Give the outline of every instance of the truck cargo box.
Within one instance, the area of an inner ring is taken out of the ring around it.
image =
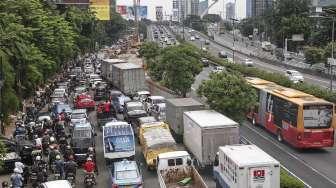
[[[147,88],[145,84],[145,74],[144,70],[141,65],[138,65],[130,63],[122,63],[120,64],[113,64],[112,73],[112,84],[126,94],[130,95],[134,95],[137,91],[142,90],[146,90]]]
[[[214,168],[214,178],[217,185],[221,185],[218,187],[243,188],[247,187],[252,188],[280,188],[280,166],[279,162],[259,148],[254,145],[236,145],[232,146],[227,146],[219,147],[218,164]]]
[[[239,124],[225,116],[213,110],[203,110],[199,111],[192,111],[184,112],[183,116],[184,124],[184,130],[183,139],[184,143],[190,152],[194,155],[197,160],[198,164],[202,167],[212,165],[219,147],[220,146],[230,145],[235,144],[239,144]]]
[[[186,111],[191,111],[202,110],[206,107],[203,104],[191,98],[175,98],[171,99],[167,99],[166,102],[166,120],[170,127],[177,141],[178,142],[184,141],[182,140],[183,134],[183,113]]]
[[[102,77],[106,79],[108,82],[112,82],[112,70],[113,64],[127,63],[125,62],[127,61],[120,59],[103,59],[101,62],[101,73]]]

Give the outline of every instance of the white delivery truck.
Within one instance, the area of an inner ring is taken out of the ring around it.
[[[103,59],[101,62],[101,76],[107,80],[108,82],[112,82],[112,70],[113,64],[127,63],[125,62],[127,61],[120,59]]]
[[[170,127],[173,134],[173,135],[178,143],[182,142],[183,140],[183,112],[188,111],[202,110],[206,107],[201,103],[191,98],[173,98],[171,99],[167,99],[166,102],[166,120]]]
[[[218,161],[215,162],[214,169],[214,177],[216,184],[216,188],[280,188],[280,163],[261,149],[254,145],[229,145],[227,146],[219,147],[218,158],[217,156]]]
[[[112,81],[113,85],[119,89],[124,93],[128,95],[135,95],[137,91],[142,90],[146,90],[147,88],[146,84],[145,83],[145,73],[143,68],[141,65],[137,65],[132,63],[122,63],[118,64],[113,64],[112,67]]]
[[[175,151],[169,152],[159,154],[157,158],[157,171],[160,187],[161,188],[177,188],[181,187],[192,188],[207,188],[207,186],[198,172],[194,167],[191,162],[191,158],[188,152],[184,151]]]
[[[192,111],[184,112],[183,116],[184,126],[183,142],[190,152],[194,155],[196,164],[197,166],[202,168],[206,166],[211,166],[213,163],[219,146],[222,146],[235,144],[239,144],[239,124],[225,116],[213,110],[201,110],[199,111]]]

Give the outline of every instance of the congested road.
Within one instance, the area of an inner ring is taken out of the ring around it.
[[[284,143],[278,142],[275,137],[271,135],[263,129],[258,127],[254,127],[248,122],[243,122],[240,130],[241,136],[260,147],[262,149],[275,158],[286,168],[301,179],[308,185],[312,187],[336,187],[336,176],[334,172],[336,171],[336,165],[332,165],[336,159],[336,147],[316,150],[297,150]],[[190,96],[195,99],[204,102],[205,100],[198,97],[196,91],[202,80],[206,80],[213,69],[211,66],[203,68],[203,71],[197,76],[195,81],[192,86]],[[256,61],[253,60],[258,68],[261,67],[266,70],[270,71],[279,72],[281,73],[284,68],[281,68],[261,62],[260,64]],[[219,51],[223,50],[230,54],[230,50],[222,47],[210,41],[209,52],[213,55],[217,56]],[[204,37],[200,35],[202,39],[189,42],[199,47],[203,46]],[[311,77],[315,78],[310,80],[305,77],[307,81],[320,85],[319,78]],[[244,55],[238,54],[236,52],[235,56],[238,61],[246,58]],[[190,38],[190,34],[188,33],[185,38]],[[329,85],[325,83],[324,86]]]

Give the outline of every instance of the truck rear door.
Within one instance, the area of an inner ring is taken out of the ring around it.
[[[271,188],[271,177],[272,173],[270,168],[268,167],[252,167],[254,168],[249,168],[248,187],[251,188]]]

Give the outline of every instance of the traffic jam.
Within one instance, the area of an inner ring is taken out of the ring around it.
[[[140,145],[140,150],[145,162],[145,168],[150,172],[156,172],[158,185],[162,188],[192,187],[203,188],[210,187],[199,171],[210,167],[214,170],[212,182],[218,187],[238,187],[259,186],[276,188],[280,186],[280,165],[276,160],[254,145],[240,145],[239,124],[225,116],[211,109],[207,109],[205,105],[191,98],[168,98],[152,94],[148,90],[145,80],[145,71],[142,65],[130,63],[126,60],[105,58],[95,55],[88,55],[77,63],[66,68],[62,74],[44,89],[39,91],[34,101],[26,107],[26,111],[15,123],[16,127],[13,133],[13,139],[2,139],[11,154],[11,158],[5,159],[4,165],[9,173],[13,173],[8,180],[2,183],[2,187],[35,187],[52,188],[61,186],[65,188],[74,187],[100,187],[97,178],[99,174],[97,163],[104,163],[109,169],[109,177],[104,181],[109,181],[109,187],[144,187],[143,173],[136,157],[136,146]],[[96,152],[97,144],[97,139],[102,139],[103,156],[106,161],[98,161]],[[84,177],[80,177],[79,171],[84,171]],[[92,113],[96,116],[93,122]],[[96,135],[101,133],[101,138]]]

